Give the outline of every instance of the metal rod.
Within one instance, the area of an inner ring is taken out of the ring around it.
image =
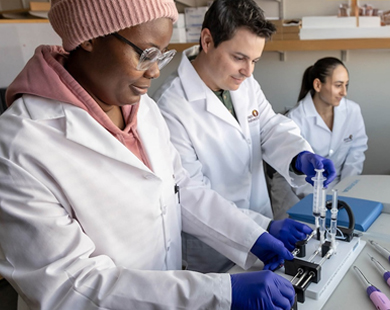
[[[323,266],[322,265],[333,253],[334,251],[331,247],[327,253],[322,259],[319,263],[319,266]]]
[[[313,262],[313,259],[317,256],[320,251],[320,249],[317,249],[313,254],[308,260],[309,262]]]
[[[294,284],[298,286],[301,281],[307,276],[308,272],[307,270],[298,280],[298,281]]]
[[[297,273],[290,281],[292,284],[296,278],[303,273],[303,269],[299,268]]]
[[[312,270],[309,274],[309,276],[302,286],[300,287],[304,288],[308,283],[315,275],[315,274]]]

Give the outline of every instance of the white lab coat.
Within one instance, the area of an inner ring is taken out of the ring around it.
[[[252,76],[244,81],[238,90],[230,92],[238,122],[218,98],[203,82],[189,61],[188,56],[198,53],[198,45],[183,52],[181,62],[178,69],[153,96],[161,110],[171,132],[171,140],[180,153],[183,165],[199,188],[208,188],[215,191],[254,218],[262,227],[267,228],[270,220],[273,216],[264,173],[263,159],[288,179],[294,187],[306,182],[289,171],[290,164],[294,156],[305,149],[311,151],[309,144],[300,136],[299,129],[293,122],[284,116],[275,113],[263,93],[258,83]],[[210,265],[218,271],[218,266],[226,263],[213,262],[212,255],[216,256],[216,261],[223,259],[216,254],[201,248],[195,240],[190,240],[191,244],[184,244],[184,250],[190,253],[185,257],[191,269],[207,271]]]
[[[300,128],[302,136],[310,143],[315,153],[333,161],[337,174],[337,178],[328,186],[328,192],[342,179],[348,176],[358,175],[362,173],[365,156],[364,152],[367,150],[367,143],[368,139],[366,134],[364,122],[359,105],[353,101],[343,98],[338,106],[334,108],[334,116],[333,131],[330,130],[316,110],[310,93],[308,93],[304,99],[300,101],[296,107],[289,111],[287,116],[296,122]],[[300,199],[313,192],[313,188],[309,184],[294,190]]]
[[[246,269],[257,259],[248,252],[263,231],[256,223],[213,192],[197,190],[191,183],[181,165],[179,156],[169,141],[168,129],[155,103],[146,95],[142,97],[138,114],[138,131],[153,169],[149,169],[124,146],[85,111],[72,105],[24,94],[0,118],[0,248],[0,273],[11,282],[30,309],[51,310],[68,309],[230,309],[231,292],[229,275],[173,271],[181,268],[181,229],[207,242]],[[175,183],[180,183],[180,206],[174,190]]]

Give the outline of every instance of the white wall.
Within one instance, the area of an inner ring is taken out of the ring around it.
[[[0,87],[4,87],[8,86],[22,69],[27,61],[31,58],[37,46],[41,44],[54,44],[59,45],[61,44],[61,40],[51,27],[49,23],[0,23]]]

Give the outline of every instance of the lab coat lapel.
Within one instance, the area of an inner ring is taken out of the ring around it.
[[[73,141],[105,156],[112,158],[116,160],[143,170],[150,171],[142,162],[117,139],[108,131],[94,120],[86,111],[74,106],[70,106],[65,109],[66,123],[66,138]]]
[[[321,117],[318,113],[316,109],[310,93],[311,92],[309,92],[304,99],[303,103],[305,111],[306,116],[309,117],[313,117],[314,119],[314,124],[319,127],[327,131],[328,132],[330,132],[329,128],[327,127],[325,123]]]
[[[180,77],[183,84],[183,88],[187,96],[187,100],[193,104],[205,104],[207,112],[212,114],[227,123],[241,131],[240,126],[228,110],[213,92],[209,88],[203,81],[199,76],[196,71],[187,57],[187,55],[196,54],[198,50],[199,46],[195,46],[188,50],[187,54],[183,54],[180,67],[179,68],[178,73]]]
[[[147,120],[149,113],[149,107],[141,102],[141,104],[137,116],[137,121],[138,125],[137,130],[142,142],[145,151],[148,157],[149,161],[154,173],[159,176],[159,169],[161,166],[161,141],[160,137],[159,130],[155,123]],[[162,146],[166,148],[169,146]]]
[[[342,143],[343,139],[347,137],[343,137],[349,133],[343,133],[342,130],[346,121],[347,121],[347,111],[344,97],[340,103],[340,105],[334,108],[334,117],[332,135],[330,148],[334,150],[338,149],[339,144]]]
[[[241,132],[242,131],[237,121],[216,95],[210,90],[208,91],[210,92],[206,92],[206,110],[210,113],[219,118],[230,125],[234,127]]]
[[[241,103],[244,102],[251,102],[247,93],[243,92],[239,90],[233,91],[230,92],[235,112],[240,127],[245,138],[250,138],[250,132],[248,120],[248,114],[247,116],[248,111],[245,109],[243,109]]]

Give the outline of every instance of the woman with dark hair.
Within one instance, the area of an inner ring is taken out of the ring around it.
[[[310,143],[316,154],[323,156],[332,160],[338,173],[336,179],[330,184],[329,189],[347,176],[358,175],[362,173],[365,157],[364,153],[367,149],[367,137],[364,122],[359,105],[353,101],[346,99],[349,81],[349,73],[343,62],[336,58],[328,57],[319,60],[312,66],[306,69],[303,78],[297,106],[290,111],[287,116],[294,120],[300,128],[302,136]],[[304,186],[295,190],[300,198],[312,192],[312,187]]]
[[[287,113],[288,117],[295,121],[300,128],[302,136],[309,142],[315,153],[332,160],[337,172],[337,178],[329,185],[328,190],[335,186],[340,180],[346,177],[361,174],[365,157],[364,153],[367,149],[367,136],[361,110],[358,104],[346,98],[349,81],[349,73],[343,62],[336,58],[330,57],[324,57],[306,69],[303,76],[302,83],[297,105]],[[275,175],[273,181],[273,209],[286,210],[299,200],[290,196],[285,196],[281,202],[276,188],[280,186],[280,175]],[[313,192],[313,187],[305,185],[293,190],[300,199]]]

